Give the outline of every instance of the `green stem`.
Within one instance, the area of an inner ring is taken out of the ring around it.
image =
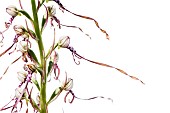
[[[39,26],[39,22],[37,12],[38,12],[36,6],[35,0],[31,0],[32,8],[33,16],[34,20],[33,22],[36,35],[38,39],[38,43],[40,58],[41,63],[40,66],[41,67],[43,71],[41,77],[41,81],[40,96],[40,113],[47,113],[47,109],[46,98],[46,80],[47,82],[46,77],[47,79],[46,74],[46,63],[45,54],[44,47],[42,39],[42,37]]]

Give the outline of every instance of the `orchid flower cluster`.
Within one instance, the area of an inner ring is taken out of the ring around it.
[[[98,29],[106,35],[106,39],[109,39],[109,36],[107,32],[101,28],[96,20],[90,17],[81,15],[74,13],[69,10],[65,8],[59,0],[44,0],[31,0],[32,10],[32,16],[24,9],[21,2],[23,0],[19,0],[20,8],[15,8],[17,7],[11,5],[6,8],[6,11],[11,17],[8,22],[5,22],[6,29],[0,32],[2,38],[0,42],[1,44],[6,39],[4,35],[12,25],[15,33],[11,47],[10,45],[4,52],[0,53],[0,57],[7,53],[12,54],[16,52],[21,52],[21,55],[11,63],[11,65],[15,63],[21,59],[24,63],[22,71],[16,72],[18,76],[17,77],[20,82],[18,86],[15,90],[15,95],[8,104],[2,107],[0,105],[0,111],[11,109],[11,113],[15,113],[20,111],[22,107],[23,101],[26,101],[26,105],[31,104],[31,105],[35,112],[44,113],[48,113],[48,105],[52,102],[57,99],[61,92],[65,91],[67,92],[63,102],[67,102],[67,97],[70,93],[72,95],[72,99],[68,102],[71,103],[75,100],[73,99],[89,100],[98,98],[102,98],[107,99],[112,101],[112,98],[106,98],[102,96],[98,96],[92,97],[86,99],[80,98],[75,95],[72,90],[73,86],[73,78],[67,78],[67,72],[66,75],[65,80],[60,87],[57,87],[51,95],[47,101],[46,90],[46,86],[48,82],[48,78],[54,73],[54,80],[60,81],[60,69],[58,65],[59,56],[57,50],[61,48],[68,49],[72,54],[74,62],[78,65],[81,63],[75,59],[82,59],[95,64],[107,67],[112,68],[130,77],[135,80],[139,80],[140,82],[144,84],[141,80],[136,77],[130,75],[121,69],[117,68],[113,66],[88,59],[84,57],[77,53],[75,49],[70,45],[70,40],[72,39],[68,36],[61,36],[56,44],[55,39],[55,35],[53,43],[47,52],[45,51],[43,42],[43,38],[42,34],[44,29],[49,22],[54,30],[54,36],[55,34],[55,27],[53,23],[54,21],[58,24],[57,28],[62,29],[62,26],[67,27],[77,28],[78,29],[87,36],[91,38],[88,34],[84,33],[80,27],[67,25],[62,24],[59,19],[55,15],[57,10],[54,5],[50,6],[47,6],[48,2],[54,2],[59,6],[59,10],[68,12],[76,16],[93,21]],[[26,16],[25,23],[25,27],[22,25],[13,25],[13,21],[19,16]],[[39,92],[35,100],[31,97],[32,93],[33,87],[31,88],[27,87],[31,84],[35,85]],[[38,44],[40,58],[37,58],[36,53],[35,55],[34,50],[32,47],[32,41],[34,41]],[[38,15],[38,11],[43,7],[44,7],[46,11],[42,18],[41,27]],[[9,65],[0,78],[1,80],[9,69]],[[28,26],[28,20],[32,25],[33,27]],[[28,113],[28,106],[25,112]],[[10,105],[12,101],[15,104]],[[37,76],[39,76],[40,80],[37,79]],[[10,51],[13,47],[13,49],[10,53]],[[20,103],[20,108],[18,107]]]

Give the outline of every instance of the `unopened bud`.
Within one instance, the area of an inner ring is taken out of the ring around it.
[[[68,79],[66,83],[64,89],[65,87],[65,91],[68,91],[72,89],[73,87],[73,79],[69,78]]]
[[[68,47],[70,43],[70,39],[69,36],[63,36],[61,37],[60,38],[58,44],[59,47],[66,48]]]
[[[11,5],[7,7],[6,10],[7,13],[12,16],[15,17],[19,14],[18,10],[15,6]]]
[[[26,72],[22,71],[16,73],[19,75],[17,77],[19,81],[24,82],[26,78],[27,74]]]

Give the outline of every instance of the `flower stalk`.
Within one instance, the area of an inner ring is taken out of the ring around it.
[[[36,35],[38,39],[38,43],[40,58],[41,63],[40,66],[41,67],[43,72],[40,74],[42,74],[41,77],[41,81],[40,85],[41,83],[40,96],[40,106],[41,110],[40,113],[47,113],[46,97],[46,80],[47,82],[46,77],[47,79],[46,74],[46,62],[45,55],[44,46],[43,44],[41,32],[39,26],[39,22],[37,13],[38,11],[36,7],[36,5],[35,0],[31,0],[32,8],[33,16],[34,20],[33,22]]]

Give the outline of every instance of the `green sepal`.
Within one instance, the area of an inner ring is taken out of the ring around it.
[[[35,62],[39,64],[38,60],[34,52],[30,49],[28,49],[28,54],[32,57]]]
[[[38,81],[36,79],[32,79],[32,81],[35,85],[40,92],[40,87]]]
[[[46,19],[43,15],[41,26],[41,34],[44,28],[45,23],[46,25],[47,17]]]
[[[31,17],[27,12],[23,10],[19,10],[19,12],[25,16],[31,21],[33,21]]]

